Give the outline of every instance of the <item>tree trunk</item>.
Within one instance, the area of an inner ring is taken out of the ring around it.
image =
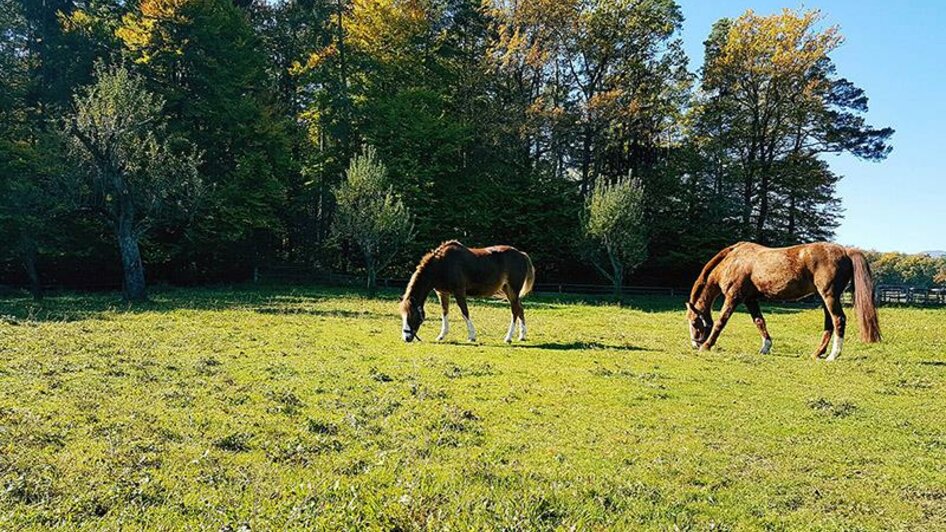
[[[43,299],[43,292],[37,267],[37,252],[35,243],[31,242],[27,242],[23,251],[22,258],[22,264],[28,277],[29,283],[29,289],[32,296],[35,301],[39,301]]]
[[[760,244],[766,244],[765,231],[765,225],[768,217],[769,195],[768,196],[770,182],[769,171],[767,168],[763,168],[760,182],[759,197],[759,215],[756,224],[756,241]]]
[[[134,229],[133,217],[128,213],[122,213],[117,223],[117,235],[123,270],[123,296],[128,301],[143,301],[147,299],[144,270],[139,247],[138,236]]]
[[[620,303],[622,299],[623,271],[623,264],[617,259],[613,253],[609,253],[609,257],[612,267],[613,277],[612,275],[613,289],[613,294],[616,301]]]
[[[745,168],[743,188],[743,202],[742,225],[742,231],[744,236],[748,237],[751,227],[752,198],[753,184],[753,178],[751,170],[749,168]]]
[[[591,182],[592,136],[591,126],[587,123],[583,128],[581,171],[582,181],[581,179],[580,191],[583,197],[589,195],[594,188],[594,184]]]
[[[376,290],[376,276],[377,274],[373,258],[366,254],[366,261],[367,283],[367,292],[369,297],[374,297]]]
[[[787,227],[788,235],[788,241],[791,245],[795,243],[796,221],[796,201],[794,189],[790,194],[788,228]]]

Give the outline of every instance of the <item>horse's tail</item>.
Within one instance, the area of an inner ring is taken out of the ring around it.
[[[531,293],[534,284],[535,276],[535,270],[530,257],[526,253],[522,253],[523,257],[525,258],[526,266],[527,267],[525,280],[519,292],[519,297],[522,298]]]
[[[872,273],[866,258],[861,251],[854,249],[848,249],[847,254],[853,263],[854,273],[853,281],[854,289],[854,304],[858,319],[861,339],[865,342],[872,343],[880,341],[881,337],[877,312],[875,306]]]

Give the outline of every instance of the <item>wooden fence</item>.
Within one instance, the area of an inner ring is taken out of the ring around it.
[[[259,271],[259,280],[281,282],[298,282],[305,281],[330,285],[353,286],[363,285],[364,281],[362,277],[347,275],[315,272],[308,268],[295,266],[278,266]],[[938,288],[926,289],[904,286],[880,285],[875,288],[875,296],[879,304],[934,306],[946,306],[946,289]],[[535,284],[534,291],[540,293],[548,293],[607,296],[613,292],[612,286],[603,284],[559,283],[540,283]],[[622,290],[625,295],[646,295],[680,297],[687,297],[689,289],[680,287],[626,286]],[[377,282],[379,287],[388,288],[405,288],[408,278],[379,278]],[[799,303],[806,306],[819,306],[821,301],[812,296]],[[850,293],[845,293],[844,301],[849,304],[852,300]]]
[[[296,283],[302,282],[315,283],[333,286],[363,286],[365,279],[357,276],[319,272],[305,266],[291,265],[278,265],[259,269],[253,276],[253,281]],[[897,285],[878,285],[875,289],[875,296],[878,303],[882,305],[946,306],[946,288],[920,288]],[[604,284],[560,283],[539,282],[534,287],[534,292],[545,293],[606,296],[613,292],[612,286]],[[687,297],[689,289],[682,287],[626,286],[622,289],[624,296],[654,296]],[[86,290],[112,290],[120,288],[117,279],[96,279],[80,285],[57,285],[46,287],[51,289],[62,288]],[[378,286],[384,288],[405,288],[408,278],[378,278]],[[799,303],[804,306],[817,306],[821,303],[812,296]],[[851,303],[851,295],[848,291],[844,296],[845,303]],[[15,283],[10,288],[23,288],[21,284]]]
[[[918,288],[907,286],[880,285],[875,288],[875,297],[880,304],[894,304],[928,306],[946,306],[946,289],[942,288]]]

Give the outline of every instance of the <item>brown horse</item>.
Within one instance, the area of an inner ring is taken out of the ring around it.
[[[872,276],[866,259],[860,251],[829,243],[814,243],[782,248],[768,248],[751,242],[741,242],[722,250],[706,264],[692,288],[690,299],[686,304],[692,344],[704,350],[711,349],[736,307],[741,303],[745,304],[763,339],[760,353],[767,354],[773,344],[757,301],[762,298],[783,301],[800,299],[815,293],[821,297],[824,314],[824,329],[821,343],[812,357],[816,359],[825,353],[833,331],[835,335],[834,345],[827,360],[834,361],[842,350],[846,321],[841,302],[842,293],[850,282],[854,281],[855,303],[862,340],[870,343],[880,341],[879,324],[873,298]],[[713,303],[721,294],[724,300],[718,323],[714,326],[711,314]]]
[[[403,323],[402,331],[404,341],[409,342],[416,338],[418,330],[425,318],[424,305],[431,291],[437,291],[442,309],[442,328],[437,340],[444,340],[449,330],[448,318],[449,296],[454,296],[466,323],[469,341],[476,341],[476,333],[468,311],[466,296],[491,296],[502,293],[509,302],[512,310],[512,320],[504,341],[511,342],[517,320],[519,324],[519,340],[525,340],[526,330],[523,307],[520,300],[531,291],[535,276],[534,267],[528,255],[510,246],[494,246],[486,248],[468,248],[456,240],[443,243],[422,258],[411,278],[400,304]]]

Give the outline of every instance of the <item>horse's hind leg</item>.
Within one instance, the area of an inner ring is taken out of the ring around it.
[[[470,318],[466,300],[465,293],[456,293],[455,297],[457,304],[466,323],[468,331],[468,337],[469,341],[474,342],[476,341],[476,332],[473,324]]]
[[[510,343],[514,333],[517,320],[519,321],[519,341],[525,340],[526,330],[524,318],[524,310],[517,291],[513,286],[506,284],[503,288],[504,293],[511,306],[512,318],[505,338],[505,342]]]
[[[514,312],[518,312],[519,326],[519,335],[518,339],[521,341],[526,341],[526,327],[524,315],[524,309],[520,299],[517,298],[516,302],[516,306],[514,308]]]
[[[824,315],[824,324],[823,335],[819,346],[812,356],[813,359],[817,359],[824,355],[831,339],[833,328],[833,318],[828,310],[827,305],[823,302],[822,307]]]
[[[445,338],[449,331],[448,313],[449,307],[449,294],[445,292],[437,292],[442,308],[442,324],[441,331],[436,340],[441,341]]]
[[[763,339],[763,343],[759,354],[767,354],[770,352],[772,345],[772,340],[767,329],[766,323],[761,311],[758,301],[746,301],[745,304]]]
[[[832,318],[834,331],[834,342],[830,354],[826,357],[826,361],[834,361],[841,353],[844,339],[846,324],[846,317],[843,311],[841,302],[840,293],[836,297],[834,294],[824,297],[826,307]]]

